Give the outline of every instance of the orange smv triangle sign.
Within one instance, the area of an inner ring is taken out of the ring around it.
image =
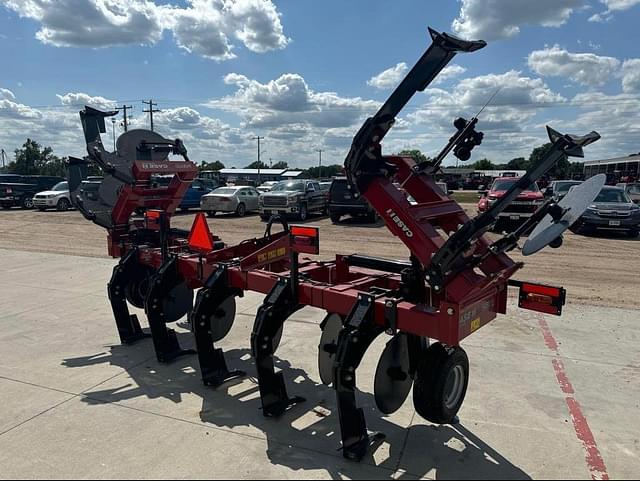
[[[209,229],[204,213],[199,213],[196,217],[188,238],[188,244],[191,249],[208,252],[214,250],[213,237]]]

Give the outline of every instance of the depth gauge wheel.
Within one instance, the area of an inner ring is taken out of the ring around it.
[[[435,424],[449,424],[453,422],[464,401],[469,381],[469,362],[465,351],[459,347],[447,347],[437,342],[427,349],[425,357],[421,361],[417,370],[413,393],[414,405],[416,410],[421,417]]]

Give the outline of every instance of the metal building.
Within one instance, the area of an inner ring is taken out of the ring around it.
[[[286,169],[240,169],[226,168],[219,171],[220,177],[229,183],[242,182],[258,185],[268,181],[276,181],[287,180],[293,178],[297,178],[301,176],[303,172],[302,171]]]
[[[586,161],[584,167],[585,178],[589,178],[601,173],[607,174],[607,181],[610,183],[640,179],[640,154],[630,155],[630,156],[604,160]]]

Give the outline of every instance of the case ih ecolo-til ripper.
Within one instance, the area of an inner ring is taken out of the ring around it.
[[[222,350],[214,346],[230,331],[235,315],[235,298],[248,290],[267,294],[255,320],[251,340],[264,415],[278,416],[303,399],[288,396],[283,372],[275,371],[274,358],[286,320],[302,307],[312,306],[327,310],[319,346],[319,369],[322,382],[335,387],[344,454],[348,459],[362,459],[371,441],[362,410],[356,404],[356,371],[370,344],[384,332],[390,337],[376,370],[374,398],[381,412],[389,415],[400,408],[412,390],[416,411],[431,423],[453,423],[467,391],[469,362],[460,342],[507,310],[508,285],[519,287],[519,307],[560,316],[565,300],[565,289],[511,280],[523,264],[512,261],[505,253],[517,247],[522,234],[536,227],[522,249],[528,255],[548,245],[560,247],[563,232],[583,212],[602,186],[602,178],[594,178],[556,204],[547,201],[524,226],[492,243],[484,236],[502,212],[515,198],[565,156],[582,156],[582,147],[600,138],[596,132],[578,138],[548,129],[553,149],[486,212],[472,219],[436,186],[434,175],[449,151],[467,161],[473,148],[481,143],[483,134],[475,130],[478,119],[456,121],[457,132],[435,160],[419,164],[409,157],[382,155],[381,142],[403,108],[416,92],[424,90],[458,52],[473,52],[485,46],[483,41],[466,41],[430,30],[432,44],[374,117],[369,118],[356,135],[344,166],[354,193],[364,196],[383,219],[388,229],[406,245],[412,254],[407,262],[356,255],[339,255],[331,262],[303,260],[299,254],[319,254],[320,232],[314,227],[289,225],[276,217],[269,222],[264,236],[231,246],[210,235],[204,216],[198,214],[191,233],[170,227],[170,220],[197,171],[181,141],[170,141],[151,131],[133,130],[119,137],[116,152],[106,152],[99,135],[105,131],[105,118],[116,114],[85,108],[81,115],[89,157],[69,161],[69,181],[74,203],[84,216],[108,230],[109,255],[120,259],[107,289],[121,340],[125,345],[146,337],[135,315],[130,315],[128,303],[145,310],[159,363],[193,352],[182,350],[169,324],[189,315],[204,383],[214,387],[245,373],[228,370]],[[105,176],[96,193],[83,182],[90,161],[100,166]],[[156,174],[174,175],[169,185],[155,185]],[[181,161],[170,160],[170,153],[184,157]],[[272,233],[275,223],[283,227]]]

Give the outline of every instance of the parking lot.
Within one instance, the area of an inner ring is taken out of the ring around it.
[[[565,248],[536,256],[520,277],[560,282],[568,288],[570,303],[562,319],[514,309],[464,342],[471,361],[471,382],[459,425],[434,427],[417,416],[410,401],[396,414],[382,418],[371,398],[373,374],[385,339],[377,340],[359,370],[360,401],[367,414],[370,429],[384,432],[388,439],[360,465],[345,461],[339,453],[333,391],[319,384],[315,355],[322,312],[308,307],[288,321],[278,358],[293,393],[308,399],[278,421],[262,418],[254,377],[214,390],[202,387],[195,357],[187,357],[167,366],[157,364],[150,340],[128,347],[120,346],[104,289],[115,261],[105,258],[105,232],[81,218],[77,212],[45,213],[15,210],[0,213],[0,260],[4,274],[0,280],[1,330],[0,385],[4,396],[0,419],[0,477],[79,478],[171,477],[248,478],[458,479],[462,478],[515,479],[635,478],[640,457],[640,422],[634,414],[640,406],[640,357],[637,332],[638,306],[637,292],[638,242],[625,239],[568,236]],[[322,256],[330,257],[337,252],[357,252],[394,257],[405,256],[402,246],[382,227],[353,224],[334,226],[324,218],[309,220],[322,227]],[[232,367],[255,373],[248,350],[250,328],[262,297],[251,293],[241,301],[233,334],[222,343]],[[264,225],[255,217],[224,217],[209,220],[213,230],[231,243],[262,232]],[[192,337],[179,322],[179,338],[184,347],[192,347]],[[188,228],[194,214],[177,216],[176,224]]]

